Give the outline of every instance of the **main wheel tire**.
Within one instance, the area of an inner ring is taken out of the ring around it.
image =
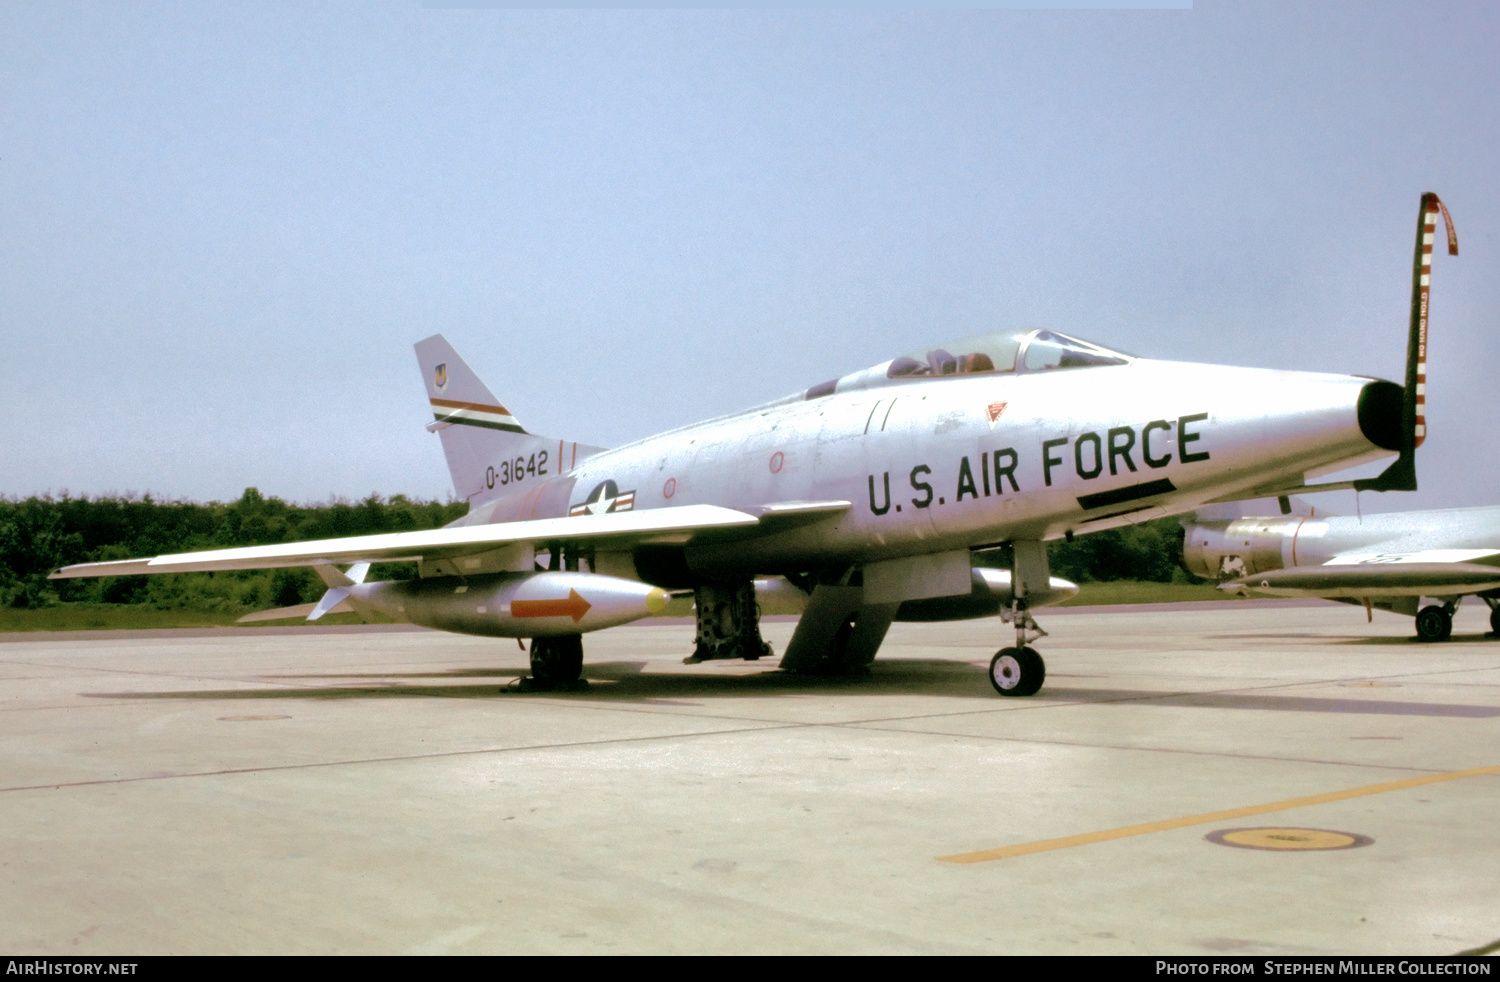
[[[989,676],[993,687],[1001,696],[1018,697],[1034,695],[1042,687],[1045,677],[1045,665],[1041,656],[1031,647],[1005,648],[997,652],[990,664]]]
[[[1444,607],[1437,605],[1429,605],[1418,612],[1415,619],[1415,627],[1417,639],[1424,642],[1440,642],[1448,639],[1452,632],[1452,616]]]
[[[1500,607],[1492,608],[1489,620],[1492,632],[1497,635],[1500,635]]]
[[[533,639],[530,655],[531,675],[539,682],[551,684],[564,684],[576,682],[581,674],[583,655],[581,634]]]
[[[821,666],[821,673],[832,676],[846,674],[849,670],[847,651],[854,629],[855,614],[850,614],[845,619],[829,644],[827,654]]]

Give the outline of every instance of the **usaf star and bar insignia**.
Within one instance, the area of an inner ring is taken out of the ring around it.
[[[570,506],[569,517],[614,513],[633,510],[635,491],[620,492],[615,481],[606,480],[594,488],[584,502]]]

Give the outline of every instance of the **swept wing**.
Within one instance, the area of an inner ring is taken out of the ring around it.
[[[1407,551],[1395,550],[1382,550],[1377,547],[1336,555],[1323,564],[1325,567],[1342,566],[1424,565],[1459,564],[1479,562],[1500,561],[1500,549],[1488,548],[1432,548]]]
[[[79,564],[62,568],[50,575],[52,579],[185,572],[205,572],[382,561],[432,561],[470,555],[510,545],[530,543],[585,542],[626,546],[647,543],[681,543],[701,533],[757,527],[762,519],[744,512],[705,503],[669,508],[381,534],[164,555],[155,557]],[[797,514],[796,507],[782,509],[779,515]]]
[[[1445,548],[1401,549],[1398,543],[1390,543],[1391,549],[1377,545],[1337,554],[1324,563],[1255,572],[1224,584],[1221,589],[1253,591],[1291,597],[1352,597],[1439,596],[1474,593],[1500,588],[1500,548]]]
[[[1415,562],[1306,566],[1272,570],[1243,577],[1222,585],[1220,589],[1233,590],[1248,589],[1260,593],[1289,597],[1349,597],[1442,596],[1474,593],[1500,588],[1500,567],[1458,562]]]

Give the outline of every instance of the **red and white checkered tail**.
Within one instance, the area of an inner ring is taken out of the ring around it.
[[[1428,321],[1431,266],[1437,218],[1440,213],[1446,225],[1449,255],[1457,255],[1458,249],[1455,229],[1447,208],[1435,193],[1427,192],[1422,196],[1415,250],[1411,315],[1406,384],[1409,410],[1412,414],[1413,449],[1422,445],[1426,435],[1425,408],[1428,344]]]

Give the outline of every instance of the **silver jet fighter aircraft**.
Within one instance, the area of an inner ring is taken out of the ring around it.
[[[1186,523],[1183,561],[1194,574],[1223,581],[1220,588],[1237,593],[1253,592],[1286,597],[1319,597],[1363,604],[1368,614],[1373,607],[1415,617],[1416,636],[1423,641],[1442,641],[1451,635],[1453,613],[1465,595],[1477,595],[1489,605],[1491,630],[1500,635],[1500,506],[1357,516],[1275,516]],[[1423,607],[1421,597],[1436,601]]]
[[[1073,594],[1073,585],[1050,576],[1045,541],[1195,509],[1204,503],[1304,491],[1313,476],[1395,454],[1383,475],[1357,484],[1382,491],[1415,487],[1419,359],[1425,358],[1427,276],[1423,250],[1441,203],[1430,193],[1421,202],[1406,385],[1354,376],[1192,364],[1139,358],[1048,330],[997,331],[912,352],[754,408],[606,450],[528,432],[438,335],[415,347],[454,487],[471,504],[469,514],[444,529],[220,550],[66,567],[60,577],[313,565],[330,588],[310,617],[334,610],[374,611],[443,630],[530,639],[534,686],[576,683],[582,667],[582,633],[667,611],[691,594],[698,619],[694,660],[766,657],[757,621],[762,609],[802,612],[780,666],[798,672],[854,671],[870,664],[893,619],[940,620],[999,614],[1016,636],[991,659],[992,684],[1003,696],[1029,696],[1042,686],[1046,667],[1028,642],[1042,634],[1030,611]],[[373,561],[414,561],[419,580],[363,582]],[[1010,570],[974,569],[973,551],[1007,545]]]

